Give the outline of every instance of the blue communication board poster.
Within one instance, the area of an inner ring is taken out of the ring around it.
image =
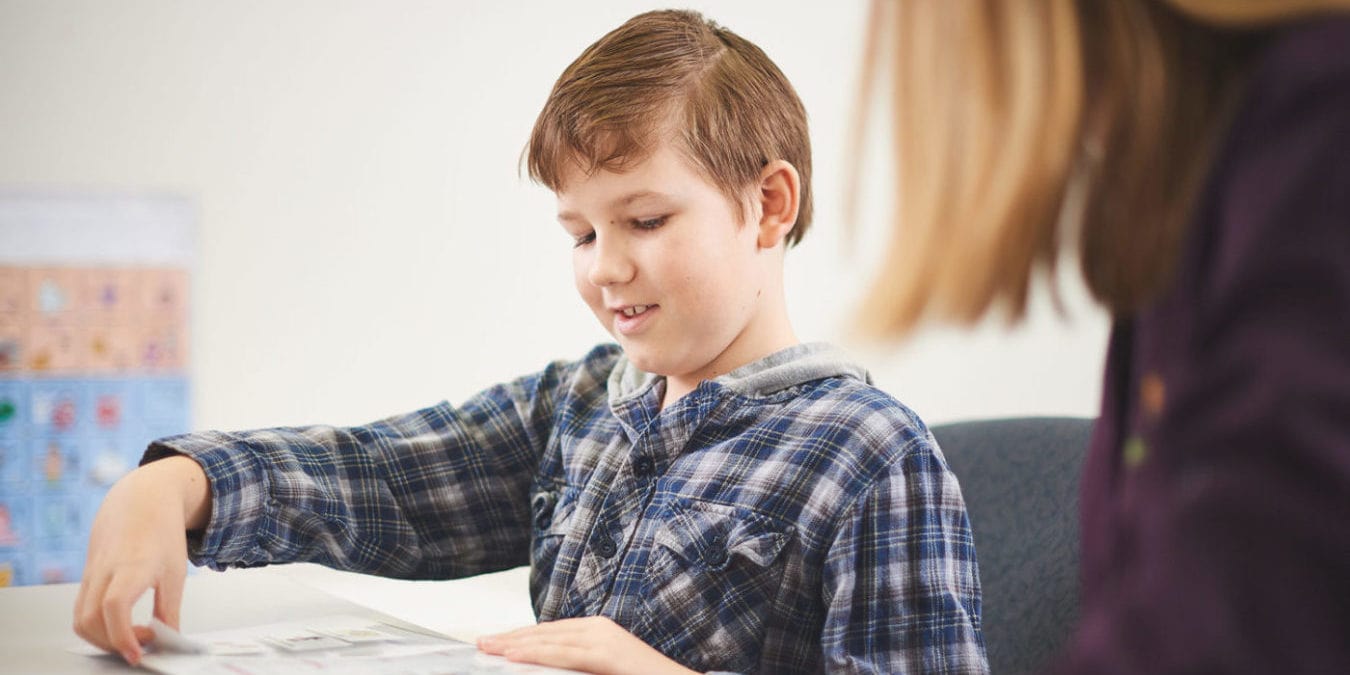
[[[106,490],[137,463],[149,440],[190,429],[188,331],[193,210],[186,200],[164,197],[17,195],[0,193],[0,586],[78,581],[82,570],[89,527]]]

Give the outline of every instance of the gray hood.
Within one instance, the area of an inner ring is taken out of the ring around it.
[[[852,361],[838,348],[823,341],[796,345],[779,351],[720,376],[713,381],[741,394],[749,397],[765,396],[799,384],[830,377],[847,377],[871,384],[870,375],[863,367]],[[622,355],[608,378],[608,398],[612,405],[644,392],[659,376],[639,370]]]

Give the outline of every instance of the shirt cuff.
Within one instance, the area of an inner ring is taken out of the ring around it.
[[[247,442],[234,435],[214,431],[187,434],[162,438],[151,443],[143,455],[141,465],[176,454],[188,456],[200,464],[208,479],[211,498],[209,521],[203,531],[188,533],[188,558],[194,565],[210,567],[219,571],[231,567],[253,567],[267,564],[273,558],[263,544],[264,521],[269,511],[267,497],[267,477],[256,454]]]

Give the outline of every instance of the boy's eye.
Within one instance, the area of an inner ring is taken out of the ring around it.
[[[594,231],[593,231],[574,238],[574,248],[583,246],[594,241],[595,237]]]
[[[655,229],[664,225],[669,216],[662,216],[645,219],[635,219],[632,221],[632,225],[637,228],[646,230]]]

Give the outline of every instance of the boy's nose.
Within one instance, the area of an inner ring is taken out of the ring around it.
[[[624,283],[631,281],[635,274],[636,268],[622,247],[612,243],[606,244],[597,239],[594,246],[593,253],[588,272],[588,280],[595,286],[607,286]]]

